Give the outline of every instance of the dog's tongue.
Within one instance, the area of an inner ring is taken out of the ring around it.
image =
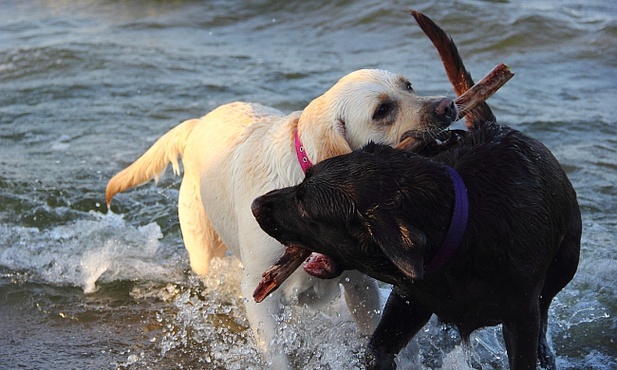
[[[343,267],[335,262],[333,259],[325,255],[317,253],[313,253],[307,261],[307,263],[304,267],[304,270],[311,275],[323,279],[330,279],[335,278],[341,275],[343,271]]]
[[[279,287],[311,254],[310,251],[300,247],[291,245],[285,248],[285,252],[267,271],[263,273],[261,281],[253,292],[253,298],[258,303],[262,302],[268,295]]]

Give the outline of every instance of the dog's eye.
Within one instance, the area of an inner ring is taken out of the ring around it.
[[[411,91],[409,92],[414,92],[412,85],[409,81],[406,81],[406,85],[405,86],[406,90]]]
[[[309,216],[303,204],[299,203],[298,204],[298,213],[301,218],[301,219],[305,220],[309,218]]]
[[[302,201],[303,195],[303,190],[301,187],[297,189],[299,190],[295,193],[295,200],[294,202],[296,206],[298,214],[302,219],[304,219],[308,217],[308,213],[307,213]]]
[[[374,110],[373,116],[373,120],[381,120],[387,117],[392,110],[395,106],[395,105],[396,104],[391,101],[385,101],[381,103],[380,103],[375,111]]]

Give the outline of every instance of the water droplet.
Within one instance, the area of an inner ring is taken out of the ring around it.
[[[128,355],[127,361],[127,365],[135,364],[139,359],[139,356],[135,355],[137,354],[133,354],[129,356]]]

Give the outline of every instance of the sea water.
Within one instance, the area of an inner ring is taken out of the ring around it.
[[[191,274],[177,219],[178,178],[168,175],[156,186],[149,184],[115,198],[110,211],[105,205],[104,192],[108,179],[135,159],[171,127],[188,118],[199,117],[220,104],[238,100],[258,102],[288,112],[300,109],[346,74],[360,68],[380,68],[407,75],[420,95],[454,95],[435,50],[406,11],[412,7],[426,13],[453,36],[469,69],[477,80],[502,61],[517,74],[489,102],[500,122],[508,124],[544,142],[561,162],[577,191],[583,217],[582,257],[576,277],[555,299],[550,311],[550,336],[560,369],[616,369],[617,189],[617,5],[612,1],[413,1],[316,2],[294,1],[211,1],[11,0],[0,3],[0,369],[266,369],[244,313],[244,300],[238,288],[242,265],[232,256],[216,261],[205,280]],[[367,339],[359,334],[340,298],[321,311],[298,307],[286,309],[279,338],[297,369],[360,369]],[[507,360],[499,326],[475,331],[468,346],[462,345],[456,329],[433,320],[417,335],[421,361],[425,369],[506,369]],[[381,286],[385,297],[390,287]]]

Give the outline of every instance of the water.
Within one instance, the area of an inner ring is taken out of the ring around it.
[[[236,100],[255,101],[286,111],[300,109],[349,71],[374,66],[407,75],[421,94],[453,94],[434,49],[404,10],[413,7],[426,13],[452,34],[476,80],[501,61],[509,64],[517,75],[489,101],[499,119],[543,141],[561,161],[579,194],[584,226],[581,263],[574,281],[556,298],[550,313],[550,333],[560,369],[617,369],[617,283],[617,196],[617,98],[617,6],[611,0],[571,1],[367,1],[363,2],[245,1],[130,1],[78,0],[18,1],[0,2],[0,369],[265,369],[254,346],[238,288],[240,268],[231,257],[219,262],[205,282],[191,275],[179,231],[176,202],[179,179],[168,175],[158,186],[148,185],[116,198],[110,213],[103,202],[106,181],[143,152],[155,139],[184,119],[200,116],[220,104]],[[283,340],[298,369],[360,369],[365,339],[360,336],[339,300],[320,313],[297,307],[287,313]],[[471,348],[460,347],[456,332],[432,320],[419,336],[423,365],[432,369],[506,369],[506,357],[498,328],[483,329],[472,336]]]

